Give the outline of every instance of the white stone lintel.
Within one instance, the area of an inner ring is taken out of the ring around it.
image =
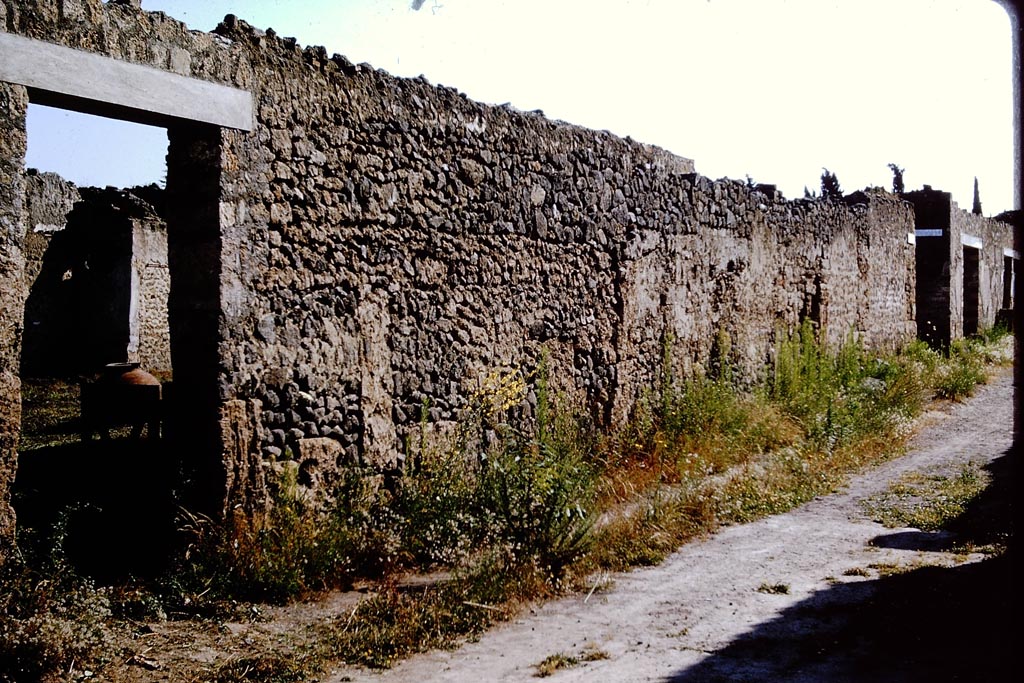
[[[0,32],[0,80],[30,88],[30,100],[95,113],[147,123],[166,123],[167,119],[187,120],[247,131],[254,130],[253,95],[247,91],[199,79],[186,77],[152,67],[123,61],[97,54],[3,32]]]

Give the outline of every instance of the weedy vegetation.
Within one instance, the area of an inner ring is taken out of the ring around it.
[[[548,359],[542,355],[532,372],[493,373],[469,400],[462,420],[447,439],[425,437],[431,429],[425,404],[419,434],[407,446],[405,473],[391,486],[381,486],[373,473],[353,467],[324,499],[310,500],[286,469],[275,489],[275,504],[264,518],[233,517],[219,522],[183,511],[179,525],[186,541],[174,572],[147,588],[160,604],[147,613],[225,618],[240,601],[284,603],[369,578],[375,587],[351,612],[313,627],[293,653],[236,660],[221,668],[220,680],[303,680],[332,660],[383,668],[416,651],[452,645],[516,614],[522,605],[570,590],[593,591],[600,573],[658,562],[686,541],[725,525],[780,512],[834,489],[851,472],[898,453],[914,417],[935,396],[958,400],[970,394],[994,358],[985,339],[955,344],[945,356],[918,342],[884,358],[866,351],[852,335],[837,348],[826,348],[809,322],[790,335],[778,331],[774,359],[759,382],[743,385],[734,377],[727,335],[718,339],[719,358],[708,371],[684,378],[672,374],[672,340],[665,341],[664,375],[626,424],[604,429],[553,390]],[[110,600],[66,568],[11,564],[3,568],[0,619],[0,681],[27,680],[86,662],[101,666]],[[982,476],[966,469],[944,492],[940,512],[886,508],[895,524],[929,524],[923,514],[947,516],[985,484]],[[443,578],[425,587],[403,588],[398,580],[404,573],[437,570]],[[581,661],[583,655],[556,655],[538,665],[538,676]],[[785,584],[763,585],[761,591],[787,593]],[[907,493],[922,482],[904,482]]]
[[[563,653],[556,653],[548,656],[535,666],[536,672],[534,677],[549,677],[559,670],[575,667],[583,663],[604,660],[609,658],[608,653],[593,645],[590,645],[582,650],[578,655]]]
[[[79,672],[90,666],[95,668],[109,662],[112,638],[108,622],[111,616],[111,604],[105,592],[94,587],[91,582],[79,576],[64,563],[58,549],[52,556],[45,558],[11,559],[0,566],[0,682],[9,683],[43,680],[55,674],[73,674],[77,664]]]
[[[579,664],[579,660],[577,657],[563,653],[556,653],[548,656],[536,665],[536,670],[535,677],[547,677],[562,669],[571,668]]]
[[[757,588],[758,592],[781,595],[788,595],[790,592],[790,585],[783,583],[770,583],[764,582]]]
[[[962,465],[957,473],[910,473],[891,485],[885,492],[863,501],[863,506],[873,519],[889,528],[910,527],[926,531],[936,531],[944,528],[950,521],[963,515],[967,505],[979,495],[989,484],[990,478],[977,462],[969,462]]]
[[[79,406],[80,386],[76,383],[57,380],[33,380],[27,379],[22,382],[23,421],[20,447],[23,451],[77,441],[80,433]]]

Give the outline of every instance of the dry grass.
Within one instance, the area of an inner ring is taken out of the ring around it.
[[[783,583],[770,583],[764,582],[757,588],[758,592],[769,594],[782,595],[788,595],[790,592],[790,585]]]
[[[22,381],[22,429],[19,448],[23,451],[64,444],[78,441],[80,437],[80,387],[78,383],[62,380],[37,380],[27,379]]]
[[[534,666],[536,670],[535,677],[547,677],[562,669],[572,668],[584,663],[609,659],[608,653],[593,645],[589,645],[577,654],[557,653],[550,655]]]
[[[962,465],[958,472],[911,473],[894,482],[886,491],[863,502],[865,509],[872,518],[889,528],[910,527],[926,531],[936,531],[963,514],[968,503],[977,497],[989,484],[990,478],[977,462],[969,462]]]

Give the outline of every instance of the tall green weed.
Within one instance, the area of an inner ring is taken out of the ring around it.
[[[922,403],[926,384],[925,364],[915,365],[913,356],[902,362],[900,358],[882,358],[869,353],[852,333],[834,350],[816,339],[814,327],[806,320],[795,333],[784,337],[777,343],[774,364],[766,386],[767,395],[802,424],[807,439],[814,448],[827,452],[851,443],[862,435],[884,431],[915,413]],[[923,350],[914,349],[916,356],[923,356]]]

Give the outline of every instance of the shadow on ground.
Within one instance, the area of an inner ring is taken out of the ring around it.
[[[872,580],[835,584],[785,611],[778,618],[760,625],[697,664],[665,679],[677,683],[706,683],[714,681],[862,682],[891,681],[1019,681],[1018,653],[1013,649],[1019,619],[1019,596],[1012,569],[1017,551],[1012,543],[1012,454],[1008,452],[987,467],[993,477],[990,486],[942,531],[931,534],[925,532],[882,534],[872,544],[928,551],[955,549],[964,545],[1010,544],[1007,552],[980,562],[948,568],[929,566]]]
[[[116,438],[108,440],[77,441],[20,452],[12,499],[18,519],[19,546],[40,562],[61,555],[79,572],[102,583],[113,583],[126,579],[152,577],[166,569],[175,540],[175,483],[178,479],[178,465],[170,459],[166,445],[158,441],[142,441],[129,438]]]

